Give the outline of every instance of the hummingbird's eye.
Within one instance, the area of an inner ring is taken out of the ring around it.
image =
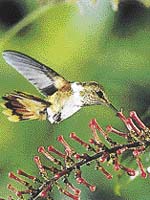
[[[103,98],[103,92],[101,91],[97,91],[99,92],[96,92],[99,97],[102,98]]]

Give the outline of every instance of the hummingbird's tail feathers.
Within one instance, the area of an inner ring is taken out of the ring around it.
[[[50,105],[50,103],[38,97],[36,97],[32,95],[21,92],[16,91],[8,95],[1,97],[6,101],[1,105],[6,109],[2,112],[6,115],[7,115],[9,120],[15,122],[21,121],[24,120],[32,120],[37,119],[42,120],[46,120],[46,110]]]

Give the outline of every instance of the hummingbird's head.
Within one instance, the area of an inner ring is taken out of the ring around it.
[[[84,89],[84,93],[83,97],[84,105],[106,105],[113,109],[116,113],[117,112],[119,111],[111,104],[106,95],[104,91],[104,87],[98,83],[93,81],[89,82],[84,82],[83,85]]]

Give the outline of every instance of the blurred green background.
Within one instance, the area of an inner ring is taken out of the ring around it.
[[[16,50],[29,55],[46,64],[64,76],[67,80],[86,81],[94,80],[104,85],[107,94],[117,108],[123,108],[124,112],[128,115],[130,110],[136,110],[146,124],[150,126],[150,23],[149,1],[145,0],[137,1],[121,1],[116,12],[112,10],[110,1],[100,0],[95,3],[86,0],[69,2],[40,0],[0,0],[0,96],[2,96],[14,90],[14,89],[40,96],[37,90],[13,69],[5,63],[1,55],[3,50]],[[83,109],[72,117],[57,125],[52,125],[47,121],[32,121],[16,123],[9,122],[5,116],[0,112],[0,196],[5,198],[11,193],[6,189],[6,185],[11,182],[15,185],[14,181],[9,181],[7,173],[11,171],[15,172],[20,168],[32,174],[36,174],[37,170],[32,157],[37,154],[37,148],[41,145],[47,146],[54,145],[60,149],[60,145],[56,141],[57,136],[63,134],[66,139],[70,132],[74,131],[83,139],[87,141],[91,136],[88,126],[89,120],[95,117],[104,129],[108,123],[121,130],[125,130],[123,124],[115,117],[113,112],[109,108],[93,106]],[[79,186],[82,190],[81,199],[84,200],[141,200],[149,200],[150,192],[150,179],[143,180],[139,176],[132,181],[127,175],[120,173],[115,173],[112,181],[106,180],[101,173],[94,170],[94,166],[83,167],[83,174],[90,183],[96,184],[97,188],[96,192],[90,193],[86,187]],[[135,162],[130,158],[126,157],[122,161],[128,166],[136,168]],[[143,159],[145,166],[150,166],[150,155],[148,152]],[[54,199],[59,200],[68,198],[54,191],[53,194]],[[82,152],[82,148],[68,139],[71,144]],[[108,170],[113,173],[112,168],[108,167]],[[114,140],[122,140],[114,136]]]

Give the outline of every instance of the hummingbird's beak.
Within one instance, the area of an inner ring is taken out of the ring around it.
[[[109,106],[114,112],[118,113],[120,111],[110,103]]]

